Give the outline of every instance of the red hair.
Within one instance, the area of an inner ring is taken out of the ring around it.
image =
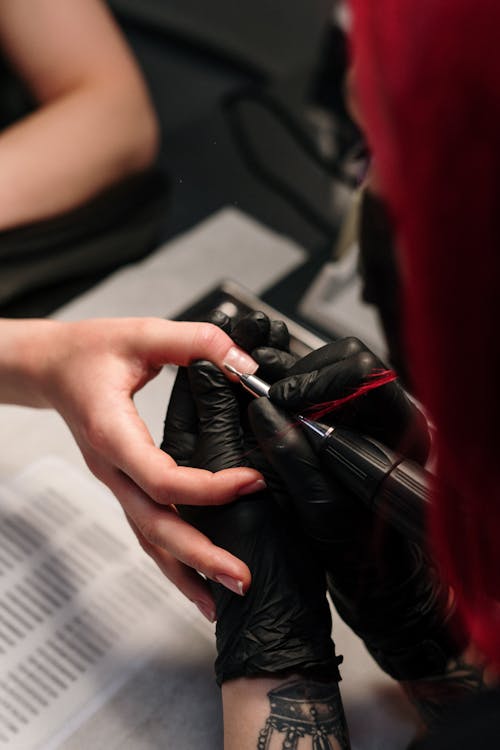
[[[354,13],[353,43],[356,85],[360,108],[384,195],[393,214],[397,230],[405,309],[405,324],[412,379],[437,428],[438,471],[433,494],[432,529],[436,552],[445,574],[454,587],[474,640],[495,665],[500,666],[500,381],[500,302],[500,0],[351,0]]]

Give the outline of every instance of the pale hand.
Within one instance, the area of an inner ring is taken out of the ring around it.
[[[228,336],[212,324],[175,322],[152,318],[90,320],[73,323],[50,321],[4,321],[0,323],[7,354],[0,355],[0,398],[5,402],[55,408],[66,421],[90,469],[117,497],[141,544],[168,577],[209,619],[213,619],[214,604],[205,581],[196,571],[213,580],[220,579],[235,590],[246,591],[250,583],[250,572],[244,563],[209,541],[205,536],[182,520],[176,511],[175,504],[214,505],[225,503],[264,486],[261,474],[250,468],[234,468],[214,473],[204,470],[177,466],[173,459],[157,447],[134,405],[132,397],[168,363],[186,365],[197,359],[209,359],[222,368],[225,361],[244,371],[255,371],[256,365],[248,355],[237,348]]]

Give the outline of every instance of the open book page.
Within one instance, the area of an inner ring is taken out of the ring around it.
[[[0,735],[0,750],[15,750],[58,747],[147,661],[157,666],[163,654],[175,652],[180,663],[184,653],[189,664],[192,649],[212,655],[213,629],[155,567],[138,545],[116,501],[97,482],[56,457],[38,461],[7,484],[0,486]],[[163,676],[168,681],[168,669]]]

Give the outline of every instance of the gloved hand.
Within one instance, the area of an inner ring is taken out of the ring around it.
[[[426,421],[423,415],[407,395],[397,380],[367,392],[359,398],[351,398],[356,391],[381,372],[387,372],[387,366],[360,341],[352,336],[330,343],[299,360],[294,359],[290,354],[271,347],[255,347],[252,353],[259,365],[258,375],[274,384],[271,390],[271,401],[276,405],[292,413],[306,410],[328,402],[341,402],[320,420],[361,431],[411,459],[423,464],[428,456],[430,441]]]
[[[381,362],[356,339],[346,339],[332,343],[294,363],[275,350],[263,349],[251,352],[268,379],[282,378],[271,387],[270,400],[260,398],[249,405],[250,422],[263,452],[282,480],[287,491],[275,495],[283,508],[296,514],[305,533],[321,556],[327,572],[329,590],[339,614],[364,641],[368,649],[383,669],[398,680],[413,680],[443,673],[450,658],[460,652],[464,644],[449,631],[453,612],[447,587],[441,583],[422,551],[396,530],[375,517],[357,498],[350,495],[321,463],[300,428],[287,416],[330,401],[341,402],[341,406],[322,416],[321,421],[342,425],[371,436],[417,461],[425,461],[429,443],[424,418],[395,380],[356,398],[348,398],[375,373],[385,368]]]
[[[217,611],[217,648],[216,673],[219,684],[232,678],[257,674],[272,674],[292,671],[332,679],[339,679],[336,655],[331,638],[331,619],[326,597],[324,572],[302,535],[298,533],[293,517],[283,517],[273,499],[274,475],[256,447],[256,442],[248,428],[246,414],[249,398],[239,385],[232,385],[214,365],[204,360],[179,371],[173,391],[166,419],[162,448],[170,453],[179,464],[212,470],[244,465],[265,466],[268,488],[262,492],[239,499],[231,505],[216,507],[177,506],[180,514],[218,545],[226,549],[247,563],[252,575],[251,584],[244,598],[216,583],[211,583]],[[270,323],[265,316],[257,314],[244,321],[234,332],[234,338],[248,349],[263,343],[286,347],[289,334],[281,323]],[[228,330],[229,319],[218,314],[210,320]]]

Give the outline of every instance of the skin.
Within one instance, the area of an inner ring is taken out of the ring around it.
[[[331,750],[350,750],[351,746],[340,693],[336,681],[319,683],[299,675],[285,677],[263,677],[243,678],[225,683],[222,688],[224,723],[224,750],[256,750],[291,747],[284,724],[279,718],[280,711],[272,711],[270,703],[272,692],[277,690],[284,694],[293,694],[293,686],[298,684],[304,692],[310,693],[310,700],[307,704],[297,700],[294,707],[308,715],[311,708],[318,710],[318,715],[327,710],[330,715],[335,717],[336,731],[327,730],[327,737]],[[313,738],[320,728],[322,723],[313,721],[304,725],[303,734],[299,736],[297,748],[313,748]],[[328,700],[318,698],[327,688]]]
[[[0,230],[47,218],[76,207],[121,178],[142,170],[151,164],[158,148],[158,124],[141,74],[106,6],[98,0],[36,0],[3,0],[0,6],[0,46],[15,72],[26,84],[39,106],[36,111],[0,133]]]
[[[133,401],[133,395],[158,374],[163,364],[186,365],[197,359],[210,359],[222,369],[224,361],[255,371],[257,365],[247,354],[236,348],[228,336],[212,324],[173,322],[153,318],[97,319],[71,323],[45,320],[0,320],[0,402],[40,408],[55,408],[67,423],[91,471],[116,495],[140,543],[165,574],[210,620],[214,620],[214,604],[205,581],[195,570],[214,580],[225,575],[225,585],[241,593],[247,590],[251,576],[246,565],[228,552],[214,545],[203,535],[180,518],[174,503],[216,505],[263,488],[264,483],[260,474],[251,468],[235,468],[214,473],[204,470],[178,467],[172,458],[156,447],[146,426],[137,413]]]

